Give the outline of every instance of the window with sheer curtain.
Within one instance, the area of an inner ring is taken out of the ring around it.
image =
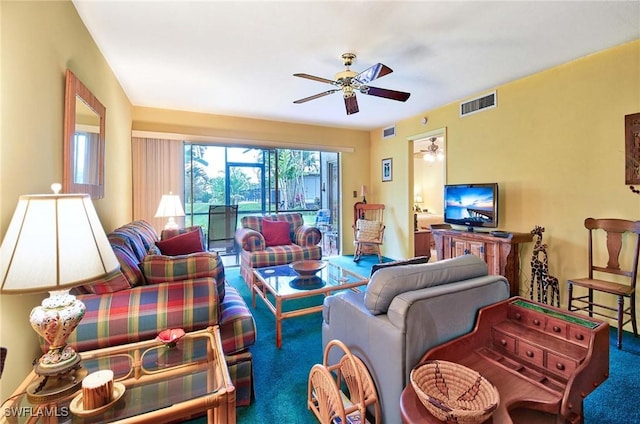
[[[143,219],[152,224],[159,234],[166,223],[166,218],[153,218],[163,194],[178,194],[183,202],[184,173],[183,140],[176,140],[133,137],[132,141],[133,205],[133,220]],[[184,217],[175,217],[179,226],[184,227]]]

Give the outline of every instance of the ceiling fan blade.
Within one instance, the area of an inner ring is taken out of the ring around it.
[[[384,76],[393,72],[392,69],[381,63],[379,63],[361,72],[353,78],[363,84],[367,84],[372,81],[376,79]]]
[[[363,94],[386,98],[390,99],[404,102],[410,97],[410,93],[380,88],[374,87],[367,87],[360,90]]]
[[[345,104],[347,116],[352,114],[360,112],[359,111],[357,100],[355,95],[353,95],[348,97],[344,97]]]
[[[324,78],[311,75],[304,73],[297,73],[292,75],[294,75],[294,76],[308,79],[320,82],[323,82],[335,85],[336,83],[335,81]]]
[[[330,90],[320,93],[304,98],[295,101],[292,103],[299,104],[325,96],[331,94],[335,93],[337,91],[341,91],[338,89],[332,89],[334,90]]]

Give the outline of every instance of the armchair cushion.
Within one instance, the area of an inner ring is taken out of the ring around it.
[[[83,288],[78,291],[84,293],[100,294],[113,293],[121,290],[130,289],[131,287],[128,281],[121,271],[119,271],[92,283],[81,287]]]
[[[194,280],[186,280],[180,284],[165,283],[138,287],[113,293],[99,295],[91,294],[77,296],[86,306],[86,314],[76,329],[67,340],[76,350],[81,351],[151,339],[158,335],[159,329],[174,328],[181,328],[188,332],[219,323],[219,299],[214,291],[211,277]]]
[[[173,282],[191,279],[204,278],[214,276],[216,284],[216,289],[219,301],[224,300],[225,290],[225,279],[223,262],[218,257],[217,253],[213,252],[198,252],[193,254],[175,256],[157,255],[147,255],[144,259],[141,267],[148,284],[156,284],[168,282]]]
[[[391,268],[381,269],[374,273],[368,284],[364,300],[367,308],[372,314],[377,315],[386,313],[391,303],[396,296],[402,293],[450,283],[488,275],[487,264],[477,256],[469,254],[432,263],[408,265]]]
[[[162,229],[160,236],[160,240],[166,240],[181,234],[197,230],[200,234],[200,236],[202,243],[201,249],[198,251],[206,251],[207,247],[205,243],[206,240],[203,228],[204,227],[197,225],[191,226],[183,228],[171,229]],[[157,246],[154,244],[152,248]]]
[[[122,273],[129,282],[131,287],[137,287],[145,284],[143,273],[139,266],[139,262],[140,262],[128,248],[121,246],[111,244],[113,251],[120,264],[120,269]]]
[[[172,256],[189,254],[203,251],[202,247],[203,245],[201,234],[202,233],[197,229],[163,240],[156,241],[156,244],[163,255],[168,255]]]
[[[262,224],[262,232],[266,246],[275,246],[291,244],[290,225],[287,221],[272,221],[267,219],[263,219]]]
[[[380,240],[381,231],[383,227],[383,223],[379,221],[375,221],[360,219],[358,219],[356,223],[356,240],[362,242],[372,242]]]

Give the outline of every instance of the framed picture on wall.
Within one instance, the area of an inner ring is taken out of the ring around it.
[[[640,184],[640,113],[636,113],[625,116],[625,170],[625,184]]]
[[[391,158],[387,158],[382,160],[382,182],[391,181],[392,181],[392,160]]]

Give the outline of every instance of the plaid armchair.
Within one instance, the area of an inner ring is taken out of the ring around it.
[[[241,248],[240,269],[242,277],[252,290],[254,282],[253,269],[255,268],[287,264],[299,260],[318,260],[322,258],[322,249],[319,244],[322,237],[320,230],[314,226],[304,225],[304,221],[301,213],[284,213],[270,216],[246,216],[241,219],[241,227],[236,232],[236,241]],[[265,219],[270,221],[285,222],[289,224],[288,230],[289,236],[283,244],[269,246],[263,232]]]

